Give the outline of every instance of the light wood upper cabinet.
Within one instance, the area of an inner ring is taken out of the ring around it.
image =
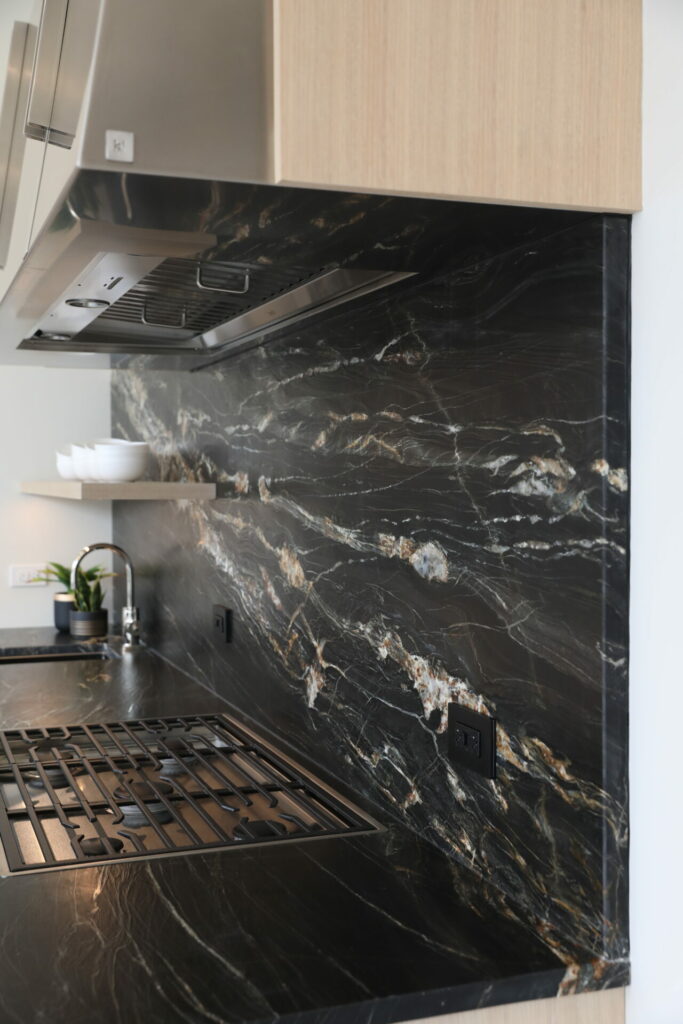
[[[277,181],[299,185],[435,196],[465,200],[611,211],[634,211],[641,204],[641,0],[275,0]]]
[[[623,988],[601,991],[502,1005],[423,1019],[419,1024],[624,1024],[625,1017],[624,994]],[[407,1024],[418,1024],[417,1020]]]

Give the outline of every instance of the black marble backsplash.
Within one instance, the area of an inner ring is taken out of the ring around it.
[[[144,359],[113,375],[113,433],[151,440],[162,478],[217,479],[224,497],[214,503],[120,503],[115,506],[115,540],[131,553],[138,571],[143,628],[149,643],[268,730],[342,778],[388,817],[398,817],[494,885],[505,913],[525,921],[561,956],[571,941],[598,958],[619,961],[627,956],[627,822],[626,761],[628,470],[627,434],[629,219],[582,216],[542,238],[543,211],[531,211],[536,238],[479,260],[473,259],[346,308],[200,373],[151,370]],[[444,730],[450,700],[493,715],[499,720],[498,778],[491,782],[448,763]],[[234,643],[224,646],[211,630],[213,602],[234,609]]]

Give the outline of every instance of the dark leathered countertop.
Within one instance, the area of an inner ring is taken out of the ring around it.
[[[309,1022],[390,1022],[626,983],[628,977],[576,953],[573,963],[562,962],[517,914],[474,875],[405,828],[386,821],[386,831],[349,838],[329,838],[10,877],[0,880],[0,1022],[63,1024],[215,1024],[285,1019]],[[103,661],[0,663],[0,722],[3,729],[230,710],[224,702],[148,650],[142,649]],[[43,651],[74,641],[56,639],[52,630],[0,630],[0,656]]]

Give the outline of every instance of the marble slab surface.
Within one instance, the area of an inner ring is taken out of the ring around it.
[[[628,956],[627,892],[628,344],[629,220],[622,217],[592,217],[539,239],[542,211],[533,238],[494,254],[488,219],[486,257],[477,260],[471,234],[462,265],[418,277],[387,296],[333,312],[205,372],[161,372],[141,359],[113,376],[113,434],[149,440],[162,479],[218,480],[221,501],[116,506],[114,535],[138,566],[143,621],[150,643],[273,735],[347,779],[356,791],[452,859],[455,871],[466,865],[530,926],[547,948],[567,957],[576,943],[598,959],[624,966]],[[494,782],[455,767],[446,756],[446,708],[453,700],[499,719],[498,777]],[[240,247],[254,247],[270,213],[245,203]],[[234,609],[234,643],[221,646],[211,628],[213,602]]]

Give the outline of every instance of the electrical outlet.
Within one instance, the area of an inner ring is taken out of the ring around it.
[[[217,605],[213,605],[213,623],[215,632],[221,635],[223,642],[228,643],[232,641],[232,611],[225,606]]]
[[[19,587],[43,587],[47,585],[45,581],[33,581],[35,577],[43,572],[46,564],[42,563],[39,565],[11,565],[9,568],[9,586],[14,588]]]
[[[459,766],[467,767],[489,778],[496,778],[496,719],[473,711],[455,703],[450,703],[448,709],[448,749],[450,759]]]
[[[452,740],[453,745],[463,750],[463,752],[468,754],[475,758],[481,757],[481,731],[459,724],[453,729]]]

